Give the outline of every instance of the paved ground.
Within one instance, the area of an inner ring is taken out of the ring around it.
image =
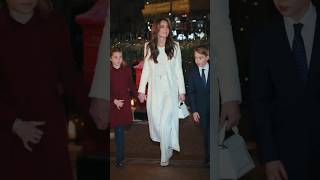
[[[111,164],[111,180],[168,180],[209,180],[209,168],[191,166],[187,167],[186,165],[178,165],[186,162],[172,162],[175,164],[168,167],[161,167],[158,165],[158,161],[152,161],[148,160],[143,162],[144,161],[139,160],[139,163],[135,163],[131,162],[126,165],[126,167],[120,169],[115,167]]]
[[[149,135],[149,131],[147,121],[143,121],[141,122],[135,122],[132,126],[128,127],[125,133],[125,156],[131,158],[141,158],[146,159],[150,158],[155,159],[160,158],[160,152],[159,143],[154,142],[150,139]],[[196,124],[189,120],[180,120],[180,145],[181,151],[174,153],[173,159],[188,160],[194,160],[201,161],[203,158],[203,150],[202,137],[200,129]],[[115,155],[115,144],[114,139],[111,139],[110,146],[110,153],[111,157]]]
[[[176,152],[170,162],[170,167],[159,167],[159,161],[160,153],[159,144],[151,141],[149,137],[148,126],[147,121],[137,122],[126,129],[125,138],[126,139],[125,146],[125,155],[126,153],[125,167],[121,168],[114,167],[115,159],[115,150],[114,139],[111,139],[110,150],[111,161],[110,168],[110,176],[111,180],[172,180],[170,179],[179,180],[209,180],[209,168],[202,165],[201,163],[203,159],[203,152],[202,137],[200,128],[190,120],[180,120],[180,137],[181,153]],[[242,178],[240,180],[264,180],[261,178],[262,170],[259,166]],[[249,143],[250,151],[256,161],[255,154],[255,144]]]
[[[114,140],[111,138],[110,150],[111,162],[110,166],[111,176],[110,174],[111,180],[168,180],[172,179],[177,180],[209,180],[209,168],[202,165],[203,155],[202,135],[198,125],[194,124],[190,119],[180,120],[180,140],[181,152],[175,152],[168,167],[161,167],[159,164],[160,152],[159,143],[155,143],[150,140],[147,121],[137,122],[127,129],[125,137],[126,140],[125,145],[125,155],[126,153],[125,167],[121,168],[114,167],[115,159],[115,149]]]

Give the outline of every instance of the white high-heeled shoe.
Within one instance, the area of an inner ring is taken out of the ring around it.
[[[169,160],[166,162],[160,162],[160,165],[163,167],[165,167],[169,165]]]

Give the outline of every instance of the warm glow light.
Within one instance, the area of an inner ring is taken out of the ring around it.
[[[131,102],[131,106],[134,106],[134,100],[132,98]]]
[[[176,1],[172,1],[172,5],[171,7],[170,2],[152,3],[147,4],[146,2],[144,9],[142,11],[143,15],[145,16],[159,14],[164,13],[168,13],[170,17],[172,14],[167,12],[170,12],[170,10],[174,13],[183,13],[190,12],[190,9],[189,0],[174,0]]]
[[[76,135],[77,137],[76,132],[76,127],[75,123],[71,120],[69,120],[68,125],[68,135],[70,140],[72,140],[76,139]]]

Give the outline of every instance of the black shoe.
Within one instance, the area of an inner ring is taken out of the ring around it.
[[[118,167],[119,168],[124,166],[124,163],[122,162],[116,162],[116,167]]]

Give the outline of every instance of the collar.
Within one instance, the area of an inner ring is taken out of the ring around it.
[[[316,9],[314,5],[313,5],[311,1],[309,5],[309,6],[305,14],[299,21],[295,21],[295,20],[289,17],[284,17],[284,21],[286,25],[292,26],[297,23],[301,23],[304,24],[304,27],[310,25],[316,17]]]
[[[209,68],[209,63],[206,63],[204,67],[198,67],[199,70],[202,71],[202,69],[208,70]]]

